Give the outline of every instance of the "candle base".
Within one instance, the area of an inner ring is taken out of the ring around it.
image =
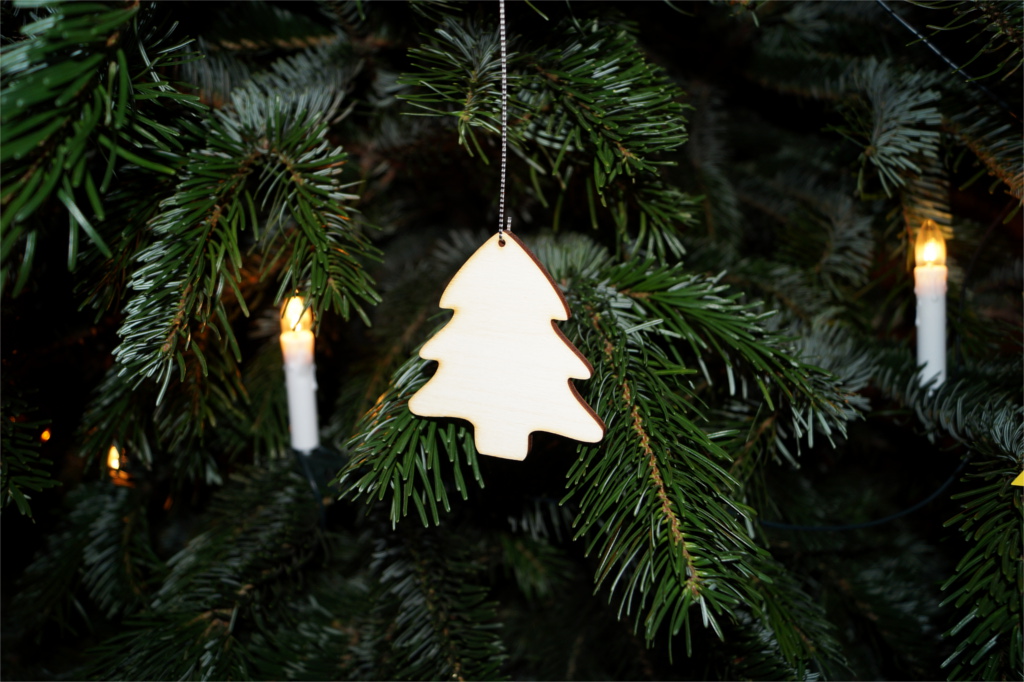
[[[323,491],[325,499],[335,499],[342,490],[331,484],[339,472],[348,462],[348,458],[328,446],[321,445],[308,452],[294,451],[296,462],[295,471],[310,481],[311,488],[316,491]]]
[[[294,450],[297,472],[308,481],[317,506],[321,528],[325,528],[327,523],[327,509],[339,495],[341,491],[333,482],[338,473],[347,464],[347,458],[324,446],[320,446],[309,452],[300,452]]]
[[[294,450],[308,454],[320,446],[316,396],[317,388],[314,363],[288,363],[284,364],[288,402],[291,446]]]
[[[917,337],[917,363],[924,366],[921,370],[921,379],[924,384],[934,380],[932,390],[943,384],[946,378],[946,293],[947,267],[938,265],[914,267],[915,291],[917,299],[916,317]]]

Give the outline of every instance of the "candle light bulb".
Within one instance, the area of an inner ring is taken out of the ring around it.
[[[107,461],[108,468],[115,470],[120,470],[120,455],[116,446],[111,446],[108,452]]]
[[[125,487],[133,487],[129,473],[121,469],[122,457],[117,447],[113,445],[109,448],[107,458],[108,474],[115,485]]]
[[[915,244],[915,258],[917,266],[940,265],[945,265],[946,259],[946,253],[945,240],[939,227],[933,220],[929,219],[924,221],[918,232]]]
[[[299,296],[294,296],[289,298],[284,307],[281,322],[281,326],[282,332],[299,331],[311,331],[313,321],[312,310],[305,307],[305,303],[303,298]]]

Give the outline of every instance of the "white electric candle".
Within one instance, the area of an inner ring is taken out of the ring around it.
[[[935,387],[942,384],[946,377],[946,304],[947,274],[945,241],[937,224],[929,219],[924,222],[918,233],[915,245],[915,260],[917,265],[914,269],[916,303],[917,349],[917,363],[923,365],[922,380],[926,382],[935,379]]]
[[[314,357],[314,336],[312,330],[312,312],[304,306],[302,297],[292,297],[286,303],[281,320],[282,330],[280,341],[283,355],[289,415],[291,445],[297,452],[309,453],[320,445],[316,394],[317,388]]]

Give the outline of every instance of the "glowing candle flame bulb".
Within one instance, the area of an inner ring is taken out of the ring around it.
[[[918,233],[915,245],[915,259],[918,266],[936,265],[944,266],[946,261],[946,253],[945,240],[940,229],[934,221],[929,219],[925,221]]]
[[[917,332],[917,363],[922,366],[922,381],[935,380],[934,388],[941,385],[946,379],[946,298],[947,276],[945,240],[937,224],[929,218],[919,229],[915,244],[915,259],[917,265],[914,269],[915,289],[917,300],[916,320]]]
[[[132,487],[131,478],[127,471],[122,470],[121,465],[121,455],[117,447],[112,445],[108,451],[107,460],[108,472],[111,479],[115,485],[127,487]]]
[[[284,364],[288,402],[291,445],[298,452],[309,453],[320,445],[316,396],[317,387],[315,373],[314,350],[314,336],[312,330],[312,314],[301,297],[292,297],[284,305],[281,320],[282,332],[280,338]]]
[[[288,299],[284,311],[282,318],[282,332],[293,331],[312,331],[312,311],[304,306],[304,300],[300,297],[296,296]]]

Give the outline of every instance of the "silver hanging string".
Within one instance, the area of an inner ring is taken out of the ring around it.
[[[506,43],[505,12],[504,0],[499,0],[499,27],[500,49],[501,77],[501,154],[499,211],[498,232],[500,245],[504,246],[503,233],[505,229],[511,230],[511,216],[507,217],[507,227],[504,214],[505,206],[505,196],[507,157],[507,66]]]

